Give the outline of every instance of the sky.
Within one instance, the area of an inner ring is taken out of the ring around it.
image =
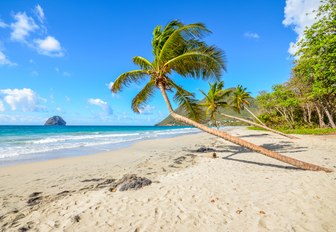
[[[148,0],[136,1],[78,1],[60,0],[56,1],[12,0],[1,0],[0,5],[0,125],[42,125],[50,116],[61,115],[68,125],[153,125],[168,116],[168,111],[161,95],[158,91],[152,100],[142,109],[140,114],[133,113],[131,109],[131,101],[143,85],[135,84],[126,88],[120,93],[112,94],[109,87],[120,74],[137,68],[132,64],[132,57],[139,55],[152,60],[151,38],[154,27],[158,25],[165,25],[176,18],[186,24],[203,22],[213,33],[204,39],[209,44],[213,44],[225,51],[227,71],[223,73],[223,80],[227,88],[242,84],[254,97],[262,90],[270,91],[274,84],[283,83],[289,79],[295,51],[295,42],[303,36],[304,28],[314,23],[314,14],[305,14],[319,7],[319,0],[298,0],[276,1],[263,0],[245,1],[197,0],[189,1],[185,0],[155,1]],[[194,94],[199,99],[203,98],[198,89],[209,90],[207,81],[184,79],[174,74],[173,79]]]

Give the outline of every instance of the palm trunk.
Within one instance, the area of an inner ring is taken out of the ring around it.
[[[306,170],[319,171],[332,172],[332,170],[327,168],[308,163],[289,157],[285,156],[249,142],[239,138],[230,135],[222,131],[216,130],[203,125],[194,121],[190,119],[175,113],[172,108],[169,100],[165,90],[162,84],[159,84],[158,88],[159,87],[166,103],[171,116],[178,121],[182,122],[195,127],[208,133],[224,139],[228,141],[256,152],[260,153],[264,155],[278,160],[294,166]]]
[[[266,126],[261,125],[245,119],[240,118],[225,114],[221,113],[221,115],[226,117],[229,118],[244,122],[249,124],[252,125],[259,127],[272,132],[289,138],[294,139],[298,139],[297,137],[283,133],[279,131],[272,129]]]
[[[243,109],[245,109],[258,121],[261,125],[266,126],[257,116],[246,107]]]

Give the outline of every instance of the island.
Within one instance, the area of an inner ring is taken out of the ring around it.
[[[65,120],[64,121],[62,117],[58,116],[55,116],[51,117],[46,121],[44,125],[47,126],[64,126],[66,125],[66,121]]]

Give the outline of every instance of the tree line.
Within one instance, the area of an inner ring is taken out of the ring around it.
[[[261,111],[259,118],[267,124],[277,127],[295,128],[302,127],[312,128],[317,127],[323,128],[327,127],[336,128],[335,122],[336,118],[336,0],[326,0],[319,8],[316,13],[316,17],[317,21],[310,27],[305,30],[303,38],[296,44],[297,50],[294,63],[289,81],[283,84],[274,85],[271,92],[261,92],[256,98],[256,102]]]

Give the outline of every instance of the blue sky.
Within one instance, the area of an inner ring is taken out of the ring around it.
[[[4,0],[0,1],[0,124],[42,124],[49,116],[60,115],[71,125],[153,125],[169,114],[159,93],[155,97],[143,110],[141,114],[132,113],[130,106],[132,97],[140,90],[141,85],[133,85],[116,95],[110,93],[108,86],[122,73],[135,68],[131,60],[137,54],[152,60],[151,48],[152,30],[157,25],[163,25],[176,18],[186,24],[198,22],[203,22],[214,33],[205,39],[210,44],[214,44],[225,51],[227,63],[227,72],[222,76],[226,87],[233,87],[241,83],[255,96],[262,90],[270,90],[273,85],[288,80],[292,63],[291,52],[296,49],[288,46],[301,37],[304,27],[311,24],[313,17],[306,16],[306,12],[316,8],[319,4],[317,0],[257,1],[199,1],[173,0],[168,2],[158,1],[61,1]],[[208,90],[208,84],[203,81],[184,80],[175,75],[176,81],[201,98],[198,89]]]

